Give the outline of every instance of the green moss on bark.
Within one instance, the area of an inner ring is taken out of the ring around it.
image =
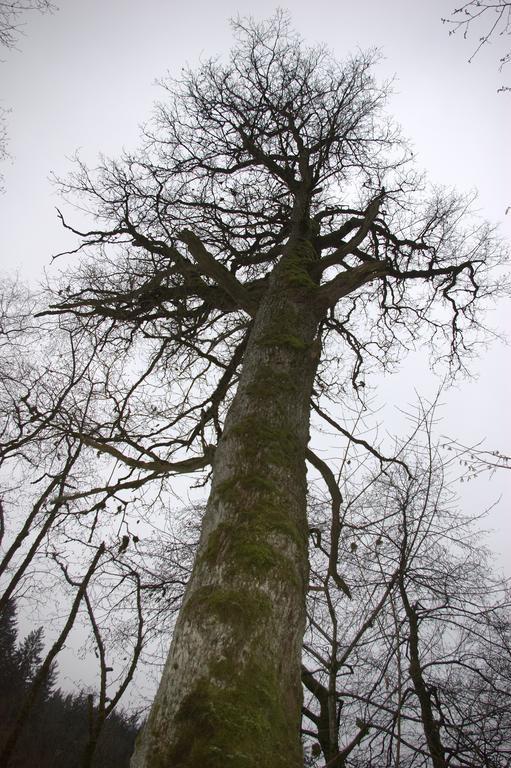
[[[186,604],[186,611],[192,611],[194,615],[215,616],[220,621],[236,629],[243,630],[249,629],[269,616],[270,612],[269,596],[260,591],[251,591],[219,588],[218,586],[208,585],[196,591]]]
[[[261,661],[251,664],[239,671],[221,662],[212,665],[209,675],[203,677],[184,700],[176,717],[176,732],[166,765],[178,768],[289,768],[300,763],[301,757],[297,752],[295,731],[297,726],[297,713],[287,713],[281,704],[281,693],[276,676],[271,668],[271,661]]]
[[[269,365],[264,365],[259,368],[253,381],[248,384],[246,388],[246,393],[264,401],[270,398],[274,401],[279,398],[292,396],[297,390],[297,381],[288,373],[281,372],[274,367]]]
[[[246,477],[242,475],[225,482],[218,487],[217,494],[224,502],[234,503],[245,497],[245,491],[251,491],[255,488],[260,489],[263,485],[270,493],[259,494],[257,498],[251,498],[249,503],[238,511],[237,518],[238,527],[246,526],[250,527],[254,534],[267,538],[273,534],[282,535],[292,540],[297,547],[302,547],[307,538],[305,532],[300,531],[298,526],[290,517],[284,504],[281,499],[275,483],[259,478]]]
[[[246,523],[220,523],[210,535],[205,549],[201,556],[201,561],[207,565],[223,564],[228,573],[241,575],[246,574],[254,575],[264,579],[271,573],[271,579],[278,578],[296,583],[298,579],[295,565],[271,539],[284,532],[278,528],[273,519],[268,523],[260,518],[253,521],[249,527]],[[297,531],[292,529],[290,521],[285,521],[287,537],[292,533],[293,541],[299,540],[302,545],[302,537],[298,537]]]
[[[281,275],[284,283],[292,288],[296,288],[300,289],[308,294],[318,289],[318,285],[312,278],[310,274],[310,268],[313,263],[317,261],[318,257],[310,241],[306,240],[301,240],[294,243],[293,248],[284,257],[280,265]]]
[[[240,458],[252,461],[257,458],[259,462],[263,461],[278,466],[288,466],[291,461],[295,461],[301,449],[298,439],[290,430],[276,426],[271,426],[256,415],[251,414],[239,420],[237,424],[231,428],[226,436],[237,436],[243,439],[243,443]]]
[[[306,342],[298,336],[290,333],[274,331],[276,332],[265,335],[259,342],[261,346],[272,347],[287,347],[296,351],[304,351],[309,348],[310,344]]]
[[[289,472],[300,459],[300,445],[296,436],[288,430],[269,424],[251,415],[240,420],[226,435],[239,440],[240,446],[238,454],[240,471],[216,486],[214,493],[218,500],[229,508],[229,512],[211,534],[204,550],[200,559],[210,565],[223,563],[230,573],[249,573],[266,578],[268,574],[296,583],[300,580],[289,546],[298,551],[298,561],[306,556],[307,532],[292,516],[292,502],[275,476],[275,470]],[[265,476],[257,468],[272,466],[272,476]]]
[[[246,473],[238,477],[234,477],[219,484],[216,489],[217,495],[227,501],[233,501],[239,498],[240,491],[267,493],[273,493],[276,489],[276,482],[255,473]]]

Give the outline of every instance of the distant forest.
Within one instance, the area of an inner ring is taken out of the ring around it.
[[[10,764],[14,768],[123,768],[128,766],[138,728],[136,715],[128,715],[120,710],[112,712],[106,721],[100,735],[93,755],[89,757],[91,744],[90,727],[94,710],[93,696],[84,691],[73,694],[64,692],[56,687],[57,669],[55,664],[51,669],[22,727]],[[4,611],[0,613],[0,752],[17,722],[35,676],[40,668],[44,642],[43,627],[33,630],[21,642],[18,636],[15,602],[11,600]]]

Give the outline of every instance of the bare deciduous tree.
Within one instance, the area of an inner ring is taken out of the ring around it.
[[[361,54],[339,65],[323,47],[307,48],[281,12],[264,25],[238,19],[234,26],[237,44],[226,61],[213,60],[165,85],[169,101],[158,106],[140,153],[104,163],[93,172],[80,164],[74,177],[63,184],[64,192],[90,211],[95,221],[86,233],[61,220],[80,237],[81,267],[64,275],[49,312],[73,349],[81,349],[71,374],[79,379],[56,408],[35,393],[26,399],[33,422],[83,451],[80,461],[104,461],[96,481],[52,489],[51,504],[70,513],[70,526],[85,523],[91,542],[114,513],[126,527],[119,547],[124,552],[133,540],[127,508],[158,502],[176,474],[211,469],[211,488],[193,568],[189,578],[159,692],[133,758],[133,766],[297,766],[301,765],[301,655],[309,580],[306,457],[333,489],[328,467],[308,449],[311,410],[349,436],[351,431],[325,410],[323,401],[339,402],[350,383],[361,400],[369,367],[390,365],[404,351],[429,339],[454,369],[464,367],[465,354],[483,331],[480,309],[502,289],[493,270],[506,254],[491,226],[470,220],[470,199],[427,187],[410,164],[409,150],[384,112],[386,93],[372,79],[373,56]],[[350,591],[337,548],[329,556],[328,579],[347,595]],[[367,736],[365,720],[348,746],[352,750]],[[333,533],[339,530],[339,497],[333,496]],[[374,452],[366,441],[354,435],[350,439]]]
[[[362,465],[353,445],[347,445],[343,465],[348,457],[357,468],[353,474],[343,472],[343,523],[337,549],[344,554],[345,576],[352,589],[351,601],[328,576],[330,541],[330,510],[321,502],[314,503],[310,518],[315,522],[307,632],[305,636],[303,678],[306,693],[303,727],[313,765],[341,768],[377,764],[383,766],[504,766],[508,763],[511,720],[510,632],[511,628],[509,584],[494,574],[471,518],[462,516],[455,508],[456,498],[442,452],[431,442],[431,427],[434,420],[433,411],[421,416],[420,428],[400,451],[409,471],[395,465],[382,469]]]
[[[15,47],[18,38],[22,31],[23,22],[22,20],[25,13],[30,11],[47,12],[54,10],[55,6],[48,0],[2,0],[0,3],[0,44],[8,48]]]
[[[482,48],[493,41],[502,36],[509,36],[511,32],[511,3],[506,0],[494,0],[487,2],[480,0],[470,0],[453,9],[448,17],[442,18],[442,22],[450,27],[449,34],[453,35],[461,31],[464,38],[468,38],[471,33],[477,35],[475,46],[468,60],[470,64]],[[507,52],[499,59],[499,71],[503,71],[504,66],[511,60],[511,53]],[[502,86],[498,90],[502,92],[511,90],[508,86]]]

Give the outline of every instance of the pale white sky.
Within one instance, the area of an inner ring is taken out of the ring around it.
[[[92,165],[100,152],[112,155],[137,145],[138,126],[149,117],[153,101],[161,96],[154,80],[168,72],[178,74],[182,65],[227,50],[231,41],[228,17],[253,13],[258,19],[273,14],[275,2],[238,0],[179,0],[62,0],[56,14],[28,17],[17,50],[3,52],[0,67],[0,105],[12,110],[8,117],[12,163],[4,164],[6,194],[0,197],[0,258],[4,269],[17,270],[24,279],[36,282],[46,267],[51,275],[50,256],[70,244],[55,215],[54,207],[61,204],[49,180],[50,171],[64,176],[70,167],[69,157],[77,150]],[[511,151],[509,139],[511,94],[496,94],[498,86],[511,79],[511,64],[504,76],[497,71],[497,62],[510,38],[501,38],[481,52],[472,64],[466,63],[476,44],[477,30],[469,38],[451,37],[441,19],[456,4],[454,0],[314,0],[295,0],[281,5],[290,11],[295,26],[310,43],[324,42],[340,57],[359,48],[380,47],[384,58],[377,71],[382,79],[395,76],[393,97],[389,108],[414,144],[418,163],[435,183],[453,185],[461,191],[479,189],[481,215],[502,223],[502,233],[511,236],[510,189]],[[462,381],[442,398],[445,420],[439,430],[469,444],[486,437],[488,447],[511,453],[509,390],[511,373],[508,349],[497,343],[473,363],[475,382]],[[401,424],[395,410],[415,400],[414,390],[431,397],[437,386],[424,356],[416,355],[404,365],[401,374],[376,381],[383,417],[393,431]],[[498,530],[490,541],[500,552],[511,551],[510,472],[470,486],[462,501],[473,511],[507,493],[488,523]],[[510,302],[495,311],[492,324],[504,331]]]

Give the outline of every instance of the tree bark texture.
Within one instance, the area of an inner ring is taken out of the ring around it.
[[[305,453],[309,437],[309,403],[319,352],[316,336],[320,315],[313,299],[317,287],[307,271],[315,255],[309,241],[297,239],[289,243],[270,279],[269,287],[258,308],[244,358],[240,381],[214,457],[212,485],[197,554],[161,682],[147,724],[138,738],[131,768],[271,768],[301,768],[303,761],[300,734],[302,695],[300,676],[301,651],[305,620],[305,597],[308,584],[308,540]]]

